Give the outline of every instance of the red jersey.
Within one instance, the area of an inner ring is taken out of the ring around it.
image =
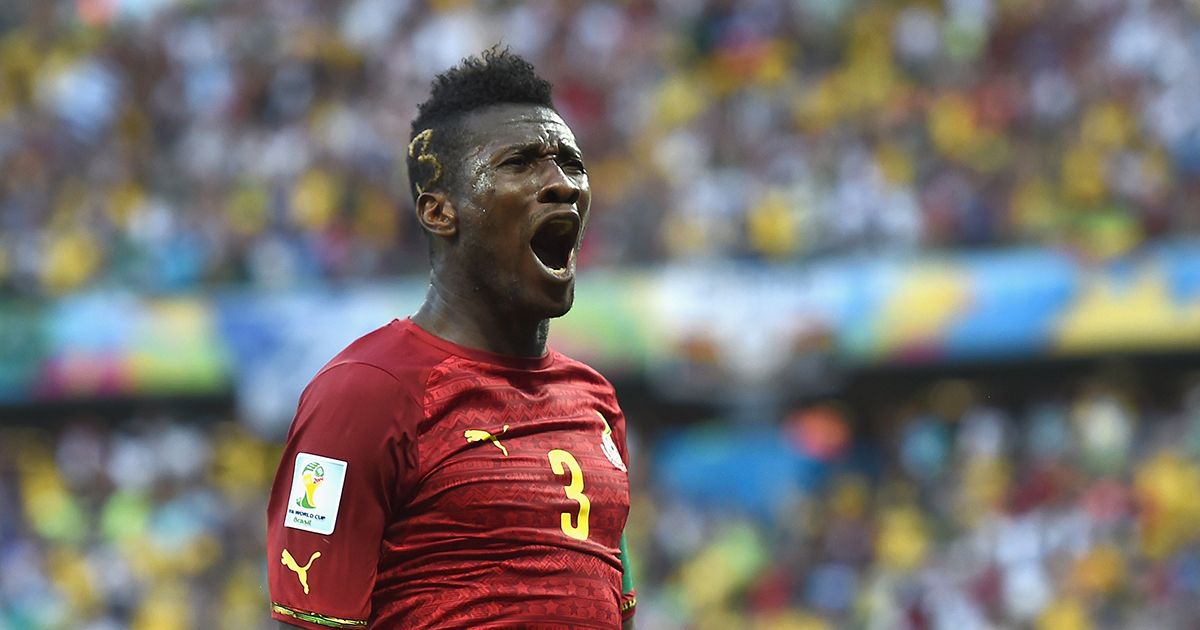
[[[302,393],[268,505],[269,584],[274,618],[307,628],[619,628],[622,620],[622,571],[619,546],[629,507],[624,418],[610,384],[590,367],[552,351],[538,359],[513,358],[462,347],[427,333],[409,320],[395,321],[355,341],[324,367]]]

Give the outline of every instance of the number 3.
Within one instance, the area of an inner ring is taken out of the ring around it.
[[[590,509],[590,502],[588,498],[583,492],[584,488],[583,473],[577,461],[570,452],[560,449],[555,449],[548,452],[548,457],[553,471],[557,476],[565,473],[564,464],[571,471],[570,483],[564,488],[566,497],[579,502],[579,507],[576,525],[572,525],[572,515],[568,512],[561,513],[561,529],[566,536],[579,540],[587,540],[589,531],[588,520]]]

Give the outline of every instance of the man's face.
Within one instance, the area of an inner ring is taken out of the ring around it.
[[[572,132],[554,110],[530,105],[502,105],[471,114],[465,122],[467,137],[475,140],[474,148],[465,153],[459,194],[452,196],[458,212],[458,239],[452,255],[457,256],[472,285],[489,293],[488,298],[498,300],[496,307],[519,317],[542,319],[564,315],[573,303],[576,256],[588,215],[591,193],[582,158]]]

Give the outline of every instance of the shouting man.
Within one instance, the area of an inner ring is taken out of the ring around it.
[[[548,320],[565,314],[573,305],[576,256],[588,217],[590,193],[585,164],[572,132],[552,106],[551,87],[523,58],[491,49],[438,76],[413,125],[407,165],[419,223],[430,238],[431,282],[425,301],[412,318],[394,321],[350,344],[316,375],[301,397],[274,483],[268,509],[268,559],[272,617],[286,624],[309,628],[624,628],[631,627],[635,600],[622,535],[629,507],[625,421],[611,385],[592,368],[547,348]]]

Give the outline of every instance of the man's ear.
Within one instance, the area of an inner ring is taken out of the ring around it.
[[[448,195],[439,191],[421,192],[416,201],[416,215],[421,226],[431,235],[443,237],[451,237],[457,235],[457,212]]]

